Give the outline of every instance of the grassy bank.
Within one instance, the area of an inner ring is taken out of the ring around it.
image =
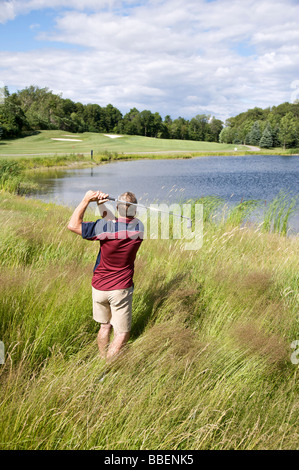
[[[1,255],[0,338],[6,346],[5,365],[0,365],[1,449],[266,449],[293,449],[298,447],[298,405],[296,383],[298,366],[291,362],[291,343],[298,338],[298,239],[240,226],[240,209],[232,209],[231,217],[213,224],[217,201],[204,200],[204,243],[199,251],[183,251],[180,241],[162,240],[145,240],[138,254],[136,264],[132,335],[126,352],[110,367],[104,382],[99,380],[107,366],[98,358],[96,342],[97,325],[92,319],[91,290],[90,283],[98,244],[85,242],[65,229],[71,213],[68,209],[2,192],[0,196],[1,240]],[[92,220],[92,210],[87,217]]]

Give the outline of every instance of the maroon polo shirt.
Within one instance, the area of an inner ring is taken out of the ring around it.
[[[120,218],[113,220],[99,219],[95,222],[82,222],[82,238],[89,240],[98,240],[100,243],[100,248],[94,268],[92,281],[92,285],[95,289],[107,291],[112,290],[129,288],[133,285],[134,265],[137,252],[143,240],[144,231],[144,227],[142,223],[139,219]]]

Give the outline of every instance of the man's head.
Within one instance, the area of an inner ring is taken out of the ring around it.
[[[121,217],[135,217],[136,213],[136,206],[133,206],[129,204],[132,203],[137,204],[137,200],[135,194],[131,192],[125,192],[118,197],[118,200],[123,201],[124,201],[124,204],[120,203],[120,202],[117,204],[117,208],[118,212]]]

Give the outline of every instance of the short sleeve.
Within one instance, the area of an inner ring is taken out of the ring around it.
[[[84,239],[91,240],[95,240],[99,239],[100,235],[106,230],[104,230],[104,226],[105,224],[104,219],[100,219],[95,222],[82,222],[82,238]]]

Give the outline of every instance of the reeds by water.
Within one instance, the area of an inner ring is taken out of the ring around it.
[[[267,232],[271,231],[279,233],[286,235],[288,229],[288,225],[290,217],[295,211],[298,200],[298,196],[291,197],[281,190],[279,193],[270,203],[264,214],[264,219],[262,225],[262,230]]]

